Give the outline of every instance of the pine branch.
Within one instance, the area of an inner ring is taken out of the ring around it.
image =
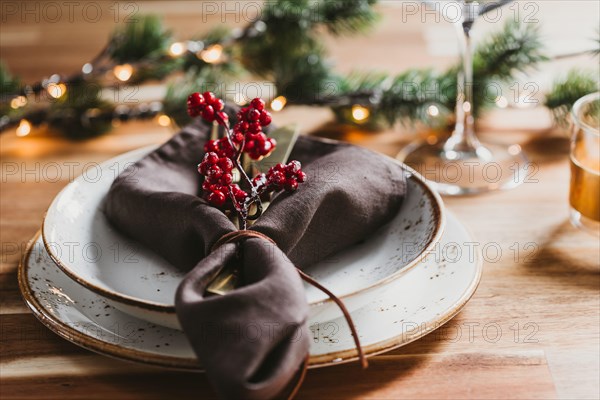
[[[554,82],[550,91],[546,96],[544,104],[551,112],[556,123],[561,126],[566,126],[568,123],[568,117],[571,109],[575,101],[587,94],[600,90],[600,82],[598,79],[598,72],[585,71],[574,69],[569,71],[565,77]]]
[[[161,21],[159,17],[155,15],[146,15],[144,16],[136,16],[136,20],[128,23],[117,29],[113,33],[110,39],[108,49],[108,53],[111,59],[119,64],[131,62],[136,62],[145,59],[155,59],[160,57],[165,54],[171,37],[171,33],[163,29]]]
[[[0,61],[0,92],[3,96],[6,94],[11,94],[17,92],[19,88],[20,84],[19,79],[13,76],[7,66],[4,62]]]
[[[324,0],[316,3],[313,10],[317,22],[323,23],[332,34],[337,35],[344,35],[360,33],[372,27],[377,21],[379,17],[372,7],[376,2],[376,0]]]
[[[455,92],[456,78],[452,79],[429,70],[418,70],[414,69],[398,75],[394,78],[390,87],[383,91],[380,104],[376,107],[377,113],[382,116],[391,124],[397,121],[404,122],[418,120],[427,120],[426,109],[431,105],[436,105],[443,106],[454,101],[445,98],[447,90],[450,89],[451,93],[451,99]]]
[[[373,116],[382,116],[391,124],[397,121],[403,122],[412,121],[432,121],[425,111],[431,105],[436,105],[441,114],[450,114],[456,105],[457,91],[457,76],[461,67],[457,65],[442,73],[426,70],[412,69],[390,79],[379,78],[380,86],[374,87],[372,78],[368,77],[363,82],[373,95],[380,95],[380,101],[372,101]],[[523,71],[536,66],[548,58],[542,54],[542,46],[538,29],[530,25],[525,26],[509,21],[500,32],[495,33],[477,47],[474,56],[474,112],[476,116],[490,103],[479,99],[485,99],[485,91],[490,84],[502,83],[512,79],[517,71]],[[362,87],[360,83],[342,85],[343,96],[352,97],[352,90]]]

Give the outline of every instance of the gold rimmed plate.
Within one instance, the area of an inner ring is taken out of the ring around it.
[[[19,285],[27,304],[43,324],[64,338],[85,348],[117,358],[170,368],[198,371],[202,370],[182,332],[141,320],[112,307],[105,298],[78,284],[64,274],[54,263],[46,251],[38,234],[30,244],[19,268]],[[433,251],[421,261],[421,267],[413,269],[389,284],[389,290],[383,295],[351,313],[366,353],[370,356],[388,351],[420,338],[448,321],[462,309],[476,290],[481,274],[482,268],[478,254],[474,253],[473,239],[455,217],[449,214],[446,232]],[[357,354],[347,325],[343,319],[321,320],[313,318],[309,323],[311,331],[311,367],[327,366],[355,360]]]

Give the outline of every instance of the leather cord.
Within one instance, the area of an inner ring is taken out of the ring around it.
[[[301,278],[308,283],[325,293],[340,309],[344,317],[348,324],[352,334],[362,368],[368,368],[368,362],[361,345],[354,323],[350,314],[341,299],[301,270],[297,266],[296,268]],[[257,231],[251,230],[237,230],[225,234],[215,242],[210,251],[214,251],[224,244],[231,243],[237,243],[250,238],[260,238],[273,244],[277,245],[275,241],[268,236]],[[299,381],[296,385],[289,398],[293,398],[297,392],[304,378],[308,363],[308,357],[304,362],[302,367],[303,371]]]

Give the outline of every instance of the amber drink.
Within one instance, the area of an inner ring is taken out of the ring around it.
[[[570,215],[571,221],[574,225],[594,234],[600,235],[600,93],[595,93],[582,98],[575,103],[572,114],[574,131],[572,137],[570,155],[571,177],[569,198],[570,204]]]

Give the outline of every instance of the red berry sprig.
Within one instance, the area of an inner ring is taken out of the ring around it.
[[[262,129],[271,123],[271,115],[265,108],[264,100],[257,98],[252,100],[249,107],[242,108],[237,115],[238,120],[233,129],[229,128],[229,117],[224,111],[224,102],[210,92],[190,94],[187,102],[188,114],[193,117],[201,116],[208,122],[216,122],[225,128],[226,136],[220,139],[207,141],[204,147],[206,153],[198,168],[199,173],[204,176],[203,190],[207,201],[214,206],[221,207],[234,208],[240,216],[242,229],[246,228],[246,219],[249,219],[248,210],[253,203],[257,204],[257,213],[251,217],[256,218],[262,211],[260,196],[277,190],[295,191],[300,183],[305,182],[307,176],[301,169],[301,164],[297,161],[292,161],[286,165],[278,164],[273,167],[265,174],[259,174],[251,181],[240,164],[241,153],[245,151],[251,159],[258,160],[269,155],[276,148],[276,141],[266,136]],[[236,167],[251,189],[251,193],[246,192],[233,182],[233,171]]]
[[[284,189],[290,192],[294,191],[298,188],[298,184],[306,181],[306,174],[301,169],[301,163],[295,160],[285,165],[280,163],[271,168],[266,175],[266,182],[268,187],[275,191]]]

